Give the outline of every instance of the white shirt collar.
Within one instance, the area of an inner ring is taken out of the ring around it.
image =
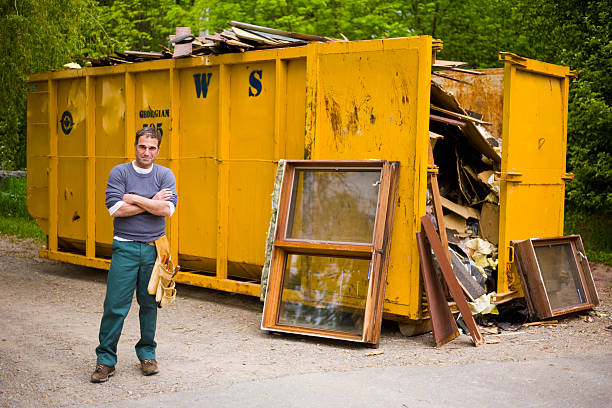
[[[151,168],[146,169],[136,166],[135,161],[132,161],[131,164],[135,171],[140,174],[147,174],[151,172],[153,168],[153,166],[149,167]]]

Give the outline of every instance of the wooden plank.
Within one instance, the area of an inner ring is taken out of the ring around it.
[[[480,71],[471,70],[454,67],[451,67],[450,70],[453,71],[470,74],[475,75],[485,75],[485,73]]]
[[[432,114],[429,115],[429,116],[431,120],[432,120],[452,125],[456,125],[457,126],[462,127],[466,125],[466,124],[467,123],[456,120],[436,115]]]
[[[235,27],[247,30],[253,30],[271,34],[294,38],[302,40],[313,41],[318,41],[325,42],[331,40],[327,38],[314,35],[298,33],[280,30],[270,28],[266,27],[243,23],[235,21],[231,21],[229,24],[234,27]]]
[[[232,31],[236,34],[237,37],[251,41],[259,43],[275,45],[279,43],[275,40],[252,33],[244,30],[238,27],[232,27]]]
[[[438,111],[457,118],[466,120],[483,125],[492,125],[492,123],[481,120],[468,115],[466,115],[455,112],[442,108],[436,106],[432,104],[430,105],[431,109]]]
[[[434,212],[438,226],[441,242],[444,248],[448,248],[448,242],[442,207],[442,203],[441,199],[444,198],[440,196],[438,183],[437,180],[437,174],[428,174],[430,187],[432,195],[433,206]],[[433,149],[430,142],[428,146],[428,154],[431,165],[435,165],[433,153]],[[448,249],[446,249],[445,252],[448,257]]]
[[[152,52],[138,51],[126,50],[120,53],[126,56],[136,57],[149,58],[153,58],[155,59],[164,57],[164,54],[159,52]]]
[[[263,31],[251,30],[246,30],[249,31],[249,32],[279,41],[283,43],[300,43],[304,41],[304,40],[294,38],[275,34],[262,32]]]
[[[441,203],[443,207],[466,219],[471,218],[480,219],[480,213],[473,208],[457,204],[443,197],[440,197]]]
[[[446,256],[438,235],[429,216],[427,215],[421,217],[421,222],[439,265],[443,276],[449,288],[451,294],[467,326],[473,341],[476,346],[484,344],[484,339],[477,326],[462,291],[454,274],[451,265]]]
[[[440,68],[447,68],[465,66],[469,64],[466,62],[445,60],[435,59],[434,63],[432,65],[433,67]]]
[[[432,196],[433,208],[437,223],[442,244],[448,256],[448,239],[444,220],[444,216],[441,204],[441,197],[439,193],[439,188],[437,180],[437,173],[428,173],[428,182]],[[430,140],[428,146],[428,161],[431,166],[435,166],[432,141]],[[448,295],[448,289],[445,283],[443,283],[443,287],[444,293]]]
[[[429,312],[432,325],[432,333],[436,347],[440,347],[458,336],[459,332],[451,311],[445,297],[440,280],[438,278],[434,268],[430,250],[421,231],[416,233],[417,243],[420,259],[421,273],[429,307]]]
[[[440,72],[432,72],[432,75],[437,76],[443,78],[461,83],[472,86],[474,84],[463,80],[439,73]]]

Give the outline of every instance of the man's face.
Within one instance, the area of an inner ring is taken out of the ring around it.
[[[147,169],[151,167],[157,156],[159,152],[158,147],[158,140],[155,138],[144,136],[140,136],[138,142],[135,146],[135,156],[136,166]]]

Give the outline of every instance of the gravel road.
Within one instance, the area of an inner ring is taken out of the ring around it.
[[[518,331],[486,336],[490,343],[476,349],[468,336],[463,335],[439,349],[434,348],[431,334],[409,337],[402,336],[395,322],[384,322],[379,349],[372,349],[356,344],[287,335],[270,335],[259,330],[262,306],[257,298],[179,285],[177,302],[161,310],[158,316],[158,356],[161,372],[158,376],[142,377],[133,347],[139,336],[136,302],[126,321],[118,350],[117,374],[105,384],[91,384],[88,379],[95,364],[95,351],[105,289],[106,272],[38,258],[36,245],[32,241],[0,236],[0,294],[0,407],[46,407],[114,403],[137,400],[161,394],[187,392],[205,387],[228,387],[253,380],[266,381],[290,376],[346,374],[363,369],[406,369],[410,366],[432,367],[437,366],[452,367],[487,362],[532,362],[541,360],[612,355],[612,268],[601,265],[593,265],[601,303],[594,311],[560,319],[557,325],[528,327]]]

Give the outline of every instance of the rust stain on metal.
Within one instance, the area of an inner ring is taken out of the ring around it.
[[[334,99],[326,95],[324,99],[325,105],[325,109],[330,120],[331,125],[336,149],[343,144],[342,135],[342,119],[341,115],[340,106]]]
[[[474,70],[485,74],[476,76],[471,74],[451,71],[444,71],[444,74],[456,79],[472,82],[471,85],[436,76],[433,81],[443,86],[446,91],[452,93],[460,103],[462,107],[470,111],[482,114],[485,121],[492,122],[492,126],[487,128],[494,137],[501,138],[502,132],[503,106],[503,79],[504,75],[503,68],[494,68]]]

